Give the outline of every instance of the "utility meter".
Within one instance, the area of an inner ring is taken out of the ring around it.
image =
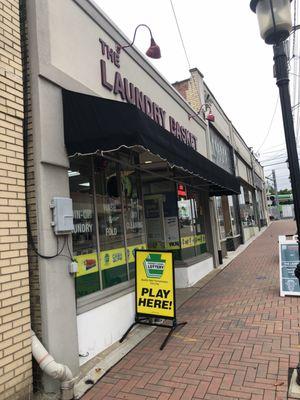
[[[53,210],[53,220],[51,224],[53,227],[55,235],[66,235],[71,233],[74,231],[73,216],[73,212],[72,199],[68,198],[60,197],[54,197],[50,205]]]

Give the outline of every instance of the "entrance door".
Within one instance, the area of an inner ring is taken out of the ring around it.
[[[148,249],[165,249],[167,241],[166,238],[166,233],[164,217],[164,209],[163,205],[166,197],[162,194],[156,194],[152,195],[144,195],[144,203],[145,217],[147,237]]]

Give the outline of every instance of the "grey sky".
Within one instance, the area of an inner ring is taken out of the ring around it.
[[[259,35],[256,17],[250,10],[248,0],[233,0],[229,1],[219,0],[172,0],[186,47],[191,67],[197,67],[204,75],[205,82],[213,92],[224,110],[248,145],[256,151],[260,148],[261,159],[271,159],[264,164],[283,161],[279,156],[284,150],[284,136],[279,102],[271,128],[270,125],[278,97],[278,91],[273,74],[273,47],[265,45]],[[157,60],[149,60],[170,83],[189,77],[189,69],[180,40],[169,0],[153,0],[149,1],[133,0],[94,0],[131,40],[135,27],[142,22],[150,26],[154,37],[160,46],[163,58]],[[266,176],[270,173],[270,169],[275,168],[278,176],[278,184],[280,188],[289,186],[288,171],[284,164],[266,168]],[[135,45],[144,52],[149,46],[149,33],[141,28],[137,35]],[[262,142],[270,128],[270,134],[261,148]],[[263,154],[272,150],[278,150],[278,152]]]

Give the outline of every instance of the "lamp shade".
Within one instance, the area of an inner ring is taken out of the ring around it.
[[[251,0],[250,5],[252,11],[256,12],[259,24],[260,34],[267,44],[277,44],[287,39],[290,33],[292,28],[291,5],[291,0]]]
[[[151,43],[149,48],[146,53],[147,56],[154,59],[158,59],[161,58],[161,52],[159,46],[158,46],[152,36],[151,41]]]

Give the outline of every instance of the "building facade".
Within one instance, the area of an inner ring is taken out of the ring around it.
[[[200,71],[196,68],[190,70],[191,78],[172,84],[176,89],[207,122],[207,134],[209,138],[208,147],[208,153],[211,160],[223,169],[237,177],[240,182],[240,195],[225,196],[216,196],[213,201],[218,228],[218,234],[220,261],[225,257],[228,251],[234,250],[241,244],[246,242],[257,234],[262,227],[267,225],[268,218],[266,200],[266,193],[263,168],[225,113],[215,97],[206,84]],[[213,120],[209,120],[208,113],[214,116]]]
[[[197,69],[191,70],[191,79],[175,84],[176,90],[157,72],[139,51],[132,47],[121,48],[131,43],[91,0],[35,0],[19,2],[10,0],[0,10],[7,29],[0,32],[4,45],[0,48],[2,89],[6,96],[1,102],[1,167],[2,180],[1,273],[1,332],[0,399],[31,391],[31,367],[30,326],[55,360],[69,367],[74,376],[79,375],[80,367],[118,340],[134,319],[134,255],[136,249],[171,250],[174,254],[176,287],[183,288],[192,286],[219,265],[227,253],[256,234],[266,220],[262,169],[206,85]],[[60,383],[42,372],[34,361],[33,365],[34,389],[48,394],[60,392]],[[209,122],[198,110],[208,101],[216,121]],[[31,320],[29,302],[29,282],[30,288]]]

